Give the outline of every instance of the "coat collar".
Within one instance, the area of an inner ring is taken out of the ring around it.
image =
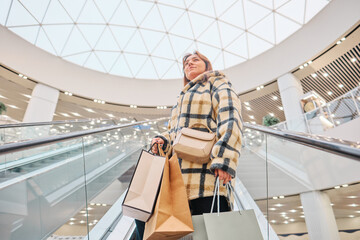
[[[225,77],[224,73],[223,73],[220,71],[215,71],[211,70],[203,73],[199,75],[191,81],[186,85],[184,87],[180,94],[181,95],[187,92],[188,90],[199,82],[206,82],[209,78],[214,77]]]

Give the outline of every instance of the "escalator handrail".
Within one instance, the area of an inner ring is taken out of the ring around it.
[[[360,142],[353,142],[334,138],[325,136],[318,135],[314,135],[306,133],[295,132],[287,130],[286,131],[282,131],[259,125],[244,123],[244,127],[257,131],[265,133],[274,136],[282,138],[287,140],[293,142],[313,148],[328,152],[334,154],[345,157],[360,161]]]
[[[125,128],[133,126],[141,125],[146,123],[155,122],[168,119],[170,118],[160,118],[151,120],[119,125],[103,127],[95,129],[80,131],[47,137],[36,139],[26,141],[22,142],[10,143],[0,146],[0,155],[13,152],[25,150],[33,147],[37,147],[43,145],[47,145],[53,143],[77,138],[90,135],[95,134],[101,133],[113,130]]]
[[[25,127],[39,126],[48,125],[55,125],[66,124],[79,123],[83,123],[100,120],[98,119],[81,119],[79,120],[68,120],[58,121],[40,122],[21,123],[11,124],[6,124],[0,125],[0,129],[6,128]],[[111,119],[102,119],[99,121],[113,121],[114,125],[115,124],[117,123],[113,120]]]

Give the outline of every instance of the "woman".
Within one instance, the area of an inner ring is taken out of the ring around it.
[[[188,161],[185,159],[179,159],[179,161],[192,215],[198,215],[210,212],[214,191],[216,176],[220,178],[220,212],[231,211],[229,199],[226,198],[227,194],[225,184],[231,181],[236,175],[237,162],[240,155],[242,130],[242,124],[240,100],[223,73],[216,71],[212,71],[212,66],[209,60],[203,55],[196,51],[192,54],[187,54],[183,59],[184,83],[184,87],[180,94],[176,105],[172,108],[171,115],[167,131],[153,138],[152,144],[156,142],[163,148],[165,153],[172,151],[171,147],[176,136],[183,127],[188,127],[196,123],[201,123],[209,127],[212,131],[216,133],[216,142],[212,150],[210,162],[206,164],[199,164]],[[158,152],[156,143],[152,149],[153,154]],[[203,131],[209,131],[204,127],[195,129]]]

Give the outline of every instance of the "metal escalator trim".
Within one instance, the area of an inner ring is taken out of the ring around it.
[[[328,152],[334,154],[345,157],[360,161],[360,142],[354,142],[317,135],[313,135],[305,133],[296,132],[288,131],[281,131],[262,126],[244,123],[244,127],[257,131],[259,131],[267,134],[285,139],[289,141],[293,142],[313,148]]]
[[[0,154],[8,153],[18,151],[24,150],[35,147],[49,144],[62,141],[81,137],[105,132],[118,129],[121,129],[134,126],[141,125],[145,123],[149,123],[155,121],[159,121],[168,119],[170,118],[160,118],[151,120],[132,123],[120,125],[104,127],[99,128],[95,129],[81,131],[64,134],[37,139],[31,140],[25,142],[11,143],[0,146]]]

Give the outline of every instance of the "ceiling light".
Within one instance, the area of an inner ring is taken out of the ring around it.
[[[304,68],[304,66],[300,66],[299,68],[300,70]]]
[[[249,107],[245,107],[246,109],[250,111],[252,109]]]
[[[27,79],[28,77],[27,76],[23,76],[23,79]]]
[[[96,206],[101,206],[101,204],[99,203],[97,203]]]
[[[274,211],[277,209],[275,208],[269,208],[269,210]]]
[[[288,224],[288,221],[284,221],[285,224]]]
[[[341,44],[341,43],[340,39],[339,41],[337,41],[336,45],[337,43],[337,45]]]
[[[328,95],[332,95],[333,93],[330,91],[327,92]]]
[[[290,219],[291,223],[292,222],[296,221],[294,219]]]
[[[112,114],[105,114],[109,117],[113,118],[116,117]]]
[[[71,221],[77,220],[74,218],[70,218],[70,222]]]
[[[257,87],[256,90],[260,90],[260,87]]]
[[[262,89],[265,87],[262,85],[259,87]]]
[[[102,204],[102,206],[107,206],[107,204]]]
[[[252,124],[256,124],[256,122],[255,121],[251,121]]]
[[[354,218],[356,216],[352,215],[349,215],[350,218]]]
[[[297,207],[303,209],[303,206],[302,206]]]
[[[9,107],[15,109],[19,109],[17,106],[13,105],[6,105]]]
[[[89,108],[83,108],[87,111],[93,113],[95,113],[95,111]]]
[[[23,74],[18,74],[19,77],[23,77]]]
[[[335,114],[331,114],[331,117],[335,117]]]
[[[282,196],[279,196],[280,199],[284,199],[286,197]]]
[[[288,212],[290,212],[294,213],[298,211],[294,209],[293,209]]]
[[[315,78],[317,77],[317,74],[316,73],[312,73],[311,76]]]
[[[357,196],[348,196],[346,197],[352,199],[357,198]]]
[[[106,102],[105,101],[101,101],[101,104],[105,104]]]
[[[269,113],[270,116],[274,117],[274,113]]]
[[[73,94],[69,92],[66,91],[65,94],[66,95],[72,96]]]
[[[338,86],[339,88],[343,88],[345,86],[343,84],[339,84]]]
[[[301,218],[305,218],[305,216],[303,215],[300,216]]]
[[[247,106],[249,106],[249,102],[245,102],[243,103]]]
[[[272,220],[269,222],[273,223],[276,223],[276,220]]]
[[[308,65],[308,63],[306,63],[302,66],[307,67]]]
[[[99,101],[96,99],[92,100],[96,103]]]
[[[25,94],[21,94],[24,96],[30,99],[32,96]]]
[[[86,222],[83,220],[81,220],[80,223],[82,223],[82,224]]]
[[[274,197],[272,198],[274,199],[278,199],[278,197],[276,196]]]
[[[79,117],[82,116],[78,113],[72,112],[71,114],[75,116]]]
[[[352,207],[356,207],[360,205],[353,203],[355,204],[349,204],[348,206]]]
[[[94,208],[88,207],[87,210],[92,210]]]
[[[66,117],[70,117],[70,115],[66,113],[59,113],[62,115]]]
[[[0,98],[7,99],[8,99],[8,98],[1,95],[0,94]]]
[[[344,185],[341,186],[343,187],[348,187],[348,184],[344,184]]]
[[[278,109],[283,110],[283,107],[281,106],[278,107],[280,108]]]
[[[68,223],[71,225],[72,225],[75,223],[73,222]]]
[[[325,77],[328,77],[330,75],[327,73],[323,73],[324,78]]]
[[[94,223],[89,223],[89,226],[92,226],[93,224]]]
[[[332,203],[329,205],[333,206],[336,205]]]
[[[336,186],[333,188],[338,189],[340,188],[340,186]]]
[[[254,116],[252,115],[248,116],[251,118],[249,119],[254,119]]]
[[[311,59],[308,63],[308,64],[312,64],[312,63]]]
[[[353,63],[357,61],[357,59],[356,58],[352,58],[351,61],[352,63],[353,61]]]
[[[271,97],[274,99],[272,100],[277,100],[279,98],[276,96]]]
[[[338,124],[342,123],[340,121],[336,121],[336,124],[340,125]]]
[[[276,204],[273,206],[279,207],[283,206],[283,204]]]
[[[345,41],[346,38],[344,36],[341,40],[341,41]]]

